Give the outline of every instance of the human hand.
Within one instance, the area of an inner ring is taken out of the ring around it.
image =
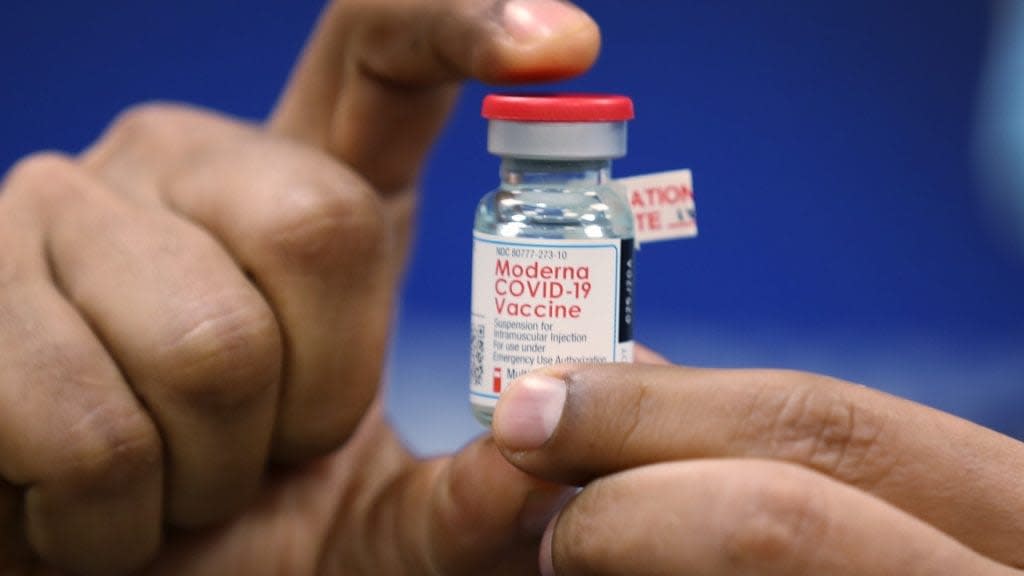
[[[58,569],[85,574],[125,574],[148,564],[156,572],[187,565],[189,574],[337,572],[382,574],[433,570],[447,573],[520,562],[518,515],[550,502],[553,490],[506,466],[484,439],[453,459],[415,463],[378,416],[363,423],[358,438],[340,450],[376,396],[396,282],[399,278],[415,200],[413,190],[423,158],[456,96],[459,79],[470,77],[490,82],[520,82],[574,75],[592,64],[599,41],[595,24],[578,10],[551,0],[476,1],[362,0],[329,5],[279,105],[266,125],[253,125],[182,106],[150,105],[126,112],[95,144],[77,158],[43,153],[15,165],[0,187],[0,549],[0,572]],[[482,479],[505,490],[503,499],[481,491]]]
[[[695,369],[665,365],[555,367],[524,377],[505,392],[495,411],[494,434],[502,453],[521,470],[552,481],[585,485],[548,528],[540,557],[545,575],[641,574],[930,575],[936,574],[1011,575],[1024,565],[1024,444],[959,418],[860,386],[817,375],[787,371]]]

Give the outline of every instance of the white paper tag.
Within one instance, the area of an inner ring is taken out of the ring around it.
[[[636,240],[638,244],[649,242],[696,237],[698,233],[691,170],[678,170],[618,179],[616,186],[632,209],[635,218]]]

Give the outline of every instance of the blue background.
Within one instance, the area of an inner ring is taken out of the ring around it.
[[[1000,241],[988,222],[971,161],[971,145],[992,15],[984,0],[866,0],[765,2],[761,0],[582,0],[605,30],[604,51],[594,72],[562,88],[629,93],[635,100],[639,116],[631,128],[630,155],[614,167],[619,176],[684,167],[695,169],[700,239],[645,246],[639,256],[637,336],[677,361],[718,366],[780,366],[828,372],[952,411],[1019,437],[1024,435],[1024,255]],[[126,105],[154,99],[187,101],[257,120],[268,113],[320,8],[320,2],[89,2],[13,0],[0,14],[0,169],[36,149],[80,150]],[[485,125],[476,112],[486,87],[470,85],[426,172],[416,254],[409,273],[391,366],[391,408],[404,434],[423,452],[453,447],[478,431],[468,412],[465,396],[471,216],[477,198],[497,182],[497,161],[485,153]]]

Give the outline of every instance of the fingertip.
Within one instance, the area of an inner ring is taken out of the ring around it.
[[[569,2],[558,0],[509,0],[502,5],[500,13],[502,26],[512,39],[521,44],[529,44],[546,40],[559,34],[570,33],[588,25],[592,25],[593,21],[585,12]]]
[[[504,37],[499,36],[493,49],[483,51],[474,66],[474,75],[483,82],[499,84],[517,84],[550,81],[568,78],[581,74],[591,67],[598,57],[601,41],[599,26],[585,11],[564,0],[510,0],[503,4],[498,14],[500,28],[505,32]]]

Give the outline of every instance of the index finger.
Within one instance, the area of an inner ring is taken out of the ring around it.
[[[697,458],[765,458],[796,463],[872,493],[936,526],[983,553],[1013,565],[1024,565],[1024,522],[1015,511],[1024,507],[1024,489],[1017,479],[1024,464],[1024,444],[944,413],[863,387],[812,374],[763,370],[704,370],[677,366],[611,365],[555,368],[522,378],[504,392],[494,415],[494,435],[507,458],[526,472],[551,480],[578,482],[646,464]]]
[[[564,0],[336,0],[327,7],[270,121],[271,130],[317,145],[355,168],[384,194],[407,189],[414,183],[427,150],[440,129],[456,95],[458,82],[467,78],[502,84],[561,79],[576,75],[590,67],[597,55],[600,42],[598,27],[584,12]]]

